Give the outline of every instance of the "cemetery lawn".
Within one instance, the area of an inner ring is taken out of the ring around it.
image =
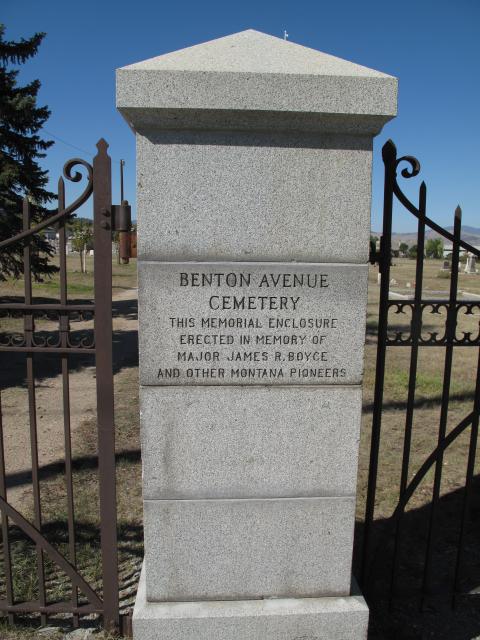
[[[76,299],[93,299],[94,284],[93,279],[93,271],[94,257],[87,257],[87,273],[81,273],[80,260],[79,255],[68,255],[67,260],[67,272],[69,300]],[[134,288],[137,286],[136,259],[131,259],[129,265],[118,265],[116,259],[112,259],[112,266],[113,275],[112,282],[113,294],[124,289]],[[44,277],[42,282],[33,282],[33,297],[59,299],[59,273],[49,277]],[[12,278],[0,283],[0,297],[9,296],[23,296],[23,278],[16,280]],[[51,262],[58,267],[59,260],[56,255]]]
[[[115,393],[115,415],[117,446],[117,492],[120,570],[122,611],[132,607],[143,554],[140,447],[139,440],[137,336],[135,261],[126,267],[115,265],[113,306]],[[99,521],[96,447],[95,383],[91,363],[81,361],[72,365],[71,385],[76,409],[72,421],[75,476],[74,480],[78,562],[85,577],[100,590]],[[388,351],[376,516],[379,530],[397,503],[408,383],[409,348],[395,347]],[[66,492],[63,471],[50,463],[62,456],[62,437],[55,416],[48,418],[58,403],[60,390],[56,372],[41,370],[39,401],[42,408],[39,432],[43,459],[42,488],[44,532],[68,554],[66,525]],[[412,475],[435,447],[438,430],[444,356],[444,349],[426,348],[420,351],[411,460]],[[468,612],[455,616],[447,609],[418,615],[418,600],[406,617],[381,608],[372,612],[371,639],[447,638],[453,640],[468,638],[467,629],[473,617]],[[359,463],[357,513],[357,545],[361,540],[368,469],[375,366],[378,301],[377,267],[370,267],[369,293],[365,358],[364,407]],[[454,357],[448,430],[452,428],[471,411],[478,349],[458,348]],[[28,429],[27,415],[21,413],[26,402],[23,380],[12,366],[12,379],[2,379],[2,404],[6,414],[5,428],[18,438],[21,430]],[[454,499],[464,483],[469,435],[468,431],[447,452],[443,466],[442,500]],[[36,593],[34,547],[19,539],[13,549],[16,560],[15,583],[18,596],[31,600]],[[407,511],[406,530],[425,528],[432,485],[431,473],[413,497]],[[425,260],[425,293],[447,291],[449,281],[440,275],[441,261]],[[390,276],[398,282],[392,289],[408,292],[407,282],[414,282],[415,261],[396,259]],[[48,593],[51,598],[70,597],[67,582],[48,565]],[[72,260],[70,282],[86,289],[77,297],[86,298],[92,295],[92,274],[78,274],[76,260]],[[12,489],[13,502],[31,517],[32,507],[28,482]],[[480,295],[480,276],[465,276],[461,274],[459,288]],[[0,637],[10,640],[32,637],[29,631],[7,631],[0,627]],[[35,294],[45,297],[58,295],[53,284],[35,284]],[[0,288],[3,295],[21,295],[20,284],[4,283]],[[392,322],[400,328],[408,324],[408,317],[395,316]],[[465,327],[479,329],[477,316],[465,320]],[[408,562],[420,565],[421,554],[415,550]],[[434,330],[443,319],[429,319],[428,331]],[[456,516],[450,520],[456,527],[459,520]],[[421,628],[424,635],[414,634]]]

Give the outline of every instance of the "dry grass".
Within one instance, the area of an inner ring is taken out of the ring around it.
[[[387,351],[381,457],[384,471],[379,480],[378,513],[380,518],[389,516],[397,498],[395,487],[398,483],[403,445],[405,412],[409,380],[410,352],[409,347],[390,347]],[[413,472],[430,452],[434,449],[438,434],[439,411],[443,384],[445,349],[441,347],[426,347],[420,350],[416,383],[416,403],[411,467]],[[367,316],[367,338],[365,351],[364,414],[359,470],[359,517],[361,517],[368,469],[369,441],[374,391],[379,288],[377,282],[377,268],[371,268],[369,278],[369,296]],[[450,393],[451,398],[448,431],[472,410],[478,354],[477,348],[459,347],[455,349],[451,380]],[[443,491],[448,492],[463,485],[467,444],[463,438],[448,452],[444,473]],[[391,288],[396,290],[405,289],[406,282],[414,282],[415,261],[398,259],[392,269],[391,276],[399,283]],[[442,261],[425,260],[424,298],[440,290],[436,276]],[[442,331],[446,315],[424,315],[425,331]],[[480,276],[464,276],[460,277],[460,288],[468,283],[467,291],[480,293]],[[459,329],[478,333],[480,315],[478,311],[474,316],[462,320]],[[397,314],[391,315],[388,323],[397,330],[407,330],[410,320],[408,314],[399,320]],[[428,501],[428,487],[424,487],[424,497],[415,496],[412,505],[417,507]],[[440,288],[447,291],[448,283]]]
[[[136,362],[136,335],[131,326],[136,313],[135,293],[129,294],[129,289],[136,286],[136,264],[118,265],[113,261],[113,294],[119,302],[114,303],[115,419],[117,459],[119,558],[123,607],[131,605],[139,568],[143,555],[141,490],[138,418],[138,370]],[[74,486],[76,549],[76,563],[83,577],[101,594],[101,566],[99,520],[96,402],[93,363],[87,359],[70,356],[70,386],[71,398],[80,396],[81,412],[77,412],[72,423],[72,445],[74,460]],[[42,532],[68,559],[67,495],[63,464],[52,464],[47,456],[48,463],[41,465]],[[11,527],[14,590],[17,602],[38,599],[38,586],[36,578],[36,552],[34,546],[17,528]],[[4,425],[8,434],[16,423],[12,403],[25,408],[24,363],[9,357],[9,367],[2,370],[3,406],[12,415]],[[51,406],[61,405],[61,397],[53,382],[58,371],[46,357],[36,356],[35,363],[39,398],[44,393],[43,408],[38,414],[39,426],[52,415]],[[70,270],[68,275],[70,299],[89,299],[93,297],[93,273],[80,274],[75,258],[69,258],[68,265]],[[67,600],[72,596],[69,580],[47,560],[45,564],[48,601]],[[14,489],[17,506],[26,518],[33,519],[33,501],[28,483]],[[50,281],[33,285],[34,297],[50,302],[58,298],[58,275]],[[31,637],[31,625],[38,626],[38,619],[23,618],[25,629],[11,630],[11,636],[1,627],[0,638]],[[23,283],[9,281],[0,284],[0,295],[22,297]],[[47,333],[58,329],[56,321],[36,321],[36,329]],[[2,331],[15,330],[19,321],[1,319]],[[28,415],[23,414],[16,419],[18,430],[28,430]],[[92,323],[72,321],[72,329],[92,330]],[[48,444],[48,429],[40,438],[40,457]],[[4,596],[5,581],[2,575],[4,561],[0,561],[0,595]],[[18,387],[8,382],[8,370],[12,375]],[[62,449],[63,437],[56,433]],[[49,620],[49,624],[63,621],[58,619]],[[123,297],[117,297],[123,290]]]
[[[134,591],[143,554],[141,485],[141,466],[139,462],[138,397],[138,369],[128,368],[115,375],[115,413],[117,464],[117,490],[119,557],[121,588],[131,593],[123,594],[123,610],[128,609],[133,603]],[[75,460],[74,485],[76,532],[76,562],[83,577],[101,595],[102,591],[99,516],[96,420],[90,417],[85,419],[74,439],[73,445]],[[65,476],[58,470],[42,480],[41,493],[43,531],[47,538],[69,559]],[[38,598],[38,586],[36,578],[36,555],[34,546],[18,531],[12,530],[13,579],[16,598],[20,601]],[[71,597],[70,583],[60,571],[46,559],[47,596],[50,601],[67,600]],[[0,626],[0,638],[29,638],[32,630],[25,625],[25,629],[14,630],[10,636]],[[38,626],[38,619],[29,620],[25,618],[24,624]],[[50,619],[49,624],[61,623],[62,619]],[[24,510],[24,515],[32,517],[32,510]]]
[[[45,635],[38,633],[42,629],[19,624],[15,626],[8,625],[6,622],[0,620],[0,640],[46,640]],[[103,631],[94,635],[100,640],[119,640],[119,636],[114,636]],[[58,626],[59,631],[57,635],[48,636],[48,640],[63,640],[64,635]],[[72,631],[67,626],[64,630],[65,632]]]
[[[467,431],[446,451],[442,467],[441,495],[434,549],[432,595],[427,599],[428,607],[423,613],[419,612],[419,596],[425,552],[433,484],[433,468],[427,475],[409,502],[403,522],[398,579],[395,584],[396,596],[391,610],[385,597],[389,588],[393,530],[387,528],[388,521],[398,502],[405,427],[405,416],[409,377],[410,351],[409,347],[388,347],[387,354],[384,399],[374,531],[374,539],[380,546],[376,547],[370,638],[403,640],[433,638],[448,640],[466,640],[480,635],[480,618],[475,598],[464,599],[455,611],[451,611],[451,598],[434,595],[452,584],[452,571],[455,564],[470,435]],[[425,347],[420,350],[418,366],[409,481],[437,444],[445,357],[445,348]],[[357,555],[362,535],[369,462],[375,368],[379,288],[377,282],[377,268],[370,268],[369,297],[365,356],[364,407],[360,449],[357,498]],[[455,351],[451,380],[447,433],[472,411],[479,348],[457,347]],[[466,546],[466,579],[462,587],[467,591],[476,589],[480,583],[477,513],[479,505],[475,503],[472,507]],[[449,280],[439,276],[442,261],[426,260],[423,284],[425,298],[448,298]],[[390,276],[398,282],[390,288],[405,294],[414,292],[405,285],[414,283],[415,261],[396,259]],[[480,294],[480,277],[460,274],[459,290]],[[445,318],[443,314],[424,317],[424,334],[436,330],[442,335]],[[478,336],[480,315],[478,310],[475,315],[461,319],[458,331],[471,331]],[[392,332],[409,329],[410,316],[393,314],[388,318]],[[478,461],[474,473],[479,474]]]

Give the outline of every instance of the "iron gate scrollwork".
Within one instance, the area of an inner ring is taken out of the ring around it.
[[[66,206],[64,177],[60,178],[58,185],[58,212],[31,227],[31,204],[26,197],[23,204],[23,229],[17,236],[0,241],[0,250],[23,242],[24,287],[24,302],[0,302],[0,317],[23,317],[23,334],[5,334],[0,341],[0,353],[5,367],[9,353],[23,353],[25,357],[31,452],[31,474],[34,511],[33,522],[29,521],[8,502],[4,436],[0,410],[0,501],[2,540],[6,598],[0,600],[0,609],[12,622],[14,614],[40,613],[42,625],[47,622],[49,614],[67,613],[72,615],[74,625],[78,627],[80,615],[96,613],[103,615],[104,625],[109,630],[119,629],[119,591],[117,557],[114,409],[112,359],[112,231],[115,227],[115,207],[111,201],[111,160],[107,152],[108,145],[102,138],[97,145],[98,150],[92,165],[76,157],[65,164],[63,173],[66,180],[76,182],[87,179],[83,191],[72,204]],[[87,354],[95,357],[98,448],[98,476],[100,515],[100,539],[102,570],[102,597],[98,594],[82,575],[77,564],[70,411],[69,360],[77,354]],[[40,487],[35,370],[37,354],[57,355],[61,361],[62,393],[67,510],[68,554],[62,554],[42,532],[42,509]],[[67,244],[66,221],[93,195],[94,302],[80,304],[70,303],[67,294]],[[37,302],[32,295],[32,276],[31,272],[32,238],[46,228],[57,227],[60,289],[58,303]],[[39,598],[29,602],[17,601],[12,577],[11,528],[10,521],[35,544],[36,550],[36,569]],[[71,596],[68,601],[49,602],[45,584],[45,558],[62,570],[71,582]],[[79,319],[93,319],[93,334],[77,336],[71,329],[71,321]],[[36,330],[36,320],[46,318],[57,323],[58,329],[46,336]],[[116,230],[129,231],[129,203],[123,202],[122,219]]]
[[[433,472],[432,491],[428,514],[425,550],[421,572],[420,602],[424,605],[432,591],[430,587],[435,569],[434,548],[439,535],[438,520],[444,453],[465,431],[470,430],[464,488],[452,576],[452,583],[444,586],[454,606],[458,597],[465,594],[461,587],[465,558],[465,543],[474,478],[480,410],[480,357],[476,369],[475,392],[472,411],[449,431],[447,426],[451,388],[454,348],[480,347],[480,322],[476,331],[459,331],[458,324],[460,314],[479,316],[480,299],[458,299],[458,280],[461,248],[476,257],[480,257],[480,251],[462,238],[461,208],[455,210],[453,232],[443,228],[426,215],[426,182],[419,186],[418,204],[414,204],[404,193],[398,184],[398,171],[405,180],[417,176],[420,171],[420,163],[412,156],[398,157],[396,148],[391,140],[384,145],[382,154],[385,167],[383,226],[380,251],[371,256],[371,262],[378,262],[381,276],[380,287],[378,337],[369,468],[360,576],[364,592],[371,595],[376,578],[379,550],[384,561],[387,540],[393,541],[389,561],[389,600],[391,606],[400,569],[400,544],[403,532],[402,524],[409,502],[429,472]],[[379,473],[379,460],[383,413],[387,348],[408,347],[410,351],[408,379],[408,392],[404,422],[398,501],[387,524],[375,540],[373,530]],[[444,353],[440,411],[436,446],[412,475],[411,461],[417,373],[420,349],[426,347],[443,347]],[[417,219],[417,249],[413,295],[409,300],[390,299],[392,249],[392,218],[395,201],[399,203]],[[423,290],[426,227],[452,243],[451,270],[449,291],[446,299],[429,299]],[[426,313],[443,314],[445,321],[443,331],[429,331],[424,328]],[[399,315],[408,313],[411,321],[399,328],[389,329],[389,314]]]

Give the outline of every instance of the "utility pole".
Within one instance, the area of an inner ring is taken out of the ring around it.
[[[125,162],[122,158],[120,161],[120,202],[123,202],[124,198],[124,180],[123,169],[125,165]]]
[[[118,264],[128,264],[129,262],[130,248],[130,230],[126,231],[118,231]],[[121,206],[128,205],[128,202],[124,200],[124,170],[125,162],[122,158],[120,161],[120,198]]]

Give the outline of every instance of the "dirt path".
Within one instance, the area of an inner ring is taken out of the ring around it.
[[[27,389],[23,386],[15,386],[4,389],[1,394],[6,467],[8,482],[8,500],[16,508],[24,513],[30,512],[32,507],[32,495],[30,482],[31,456],[29,417]],[[51,377],[45,376],[37,381],[36,394],[39,466],[43,467],[64,460],[64,421],[62,399],[62,375],[56,375]],[[136,313],[137,289],[127,289],[115,294],[113,298],[114,362],[114,371],[119,371],[124,366],[134,366],[136,358],[137,317]],[[79,428],[85,421],[94,419],[96,414],[96,392],[95,369],[91,364],[70,372],[70,386],[71,424],[73,451],[74,457]]]

